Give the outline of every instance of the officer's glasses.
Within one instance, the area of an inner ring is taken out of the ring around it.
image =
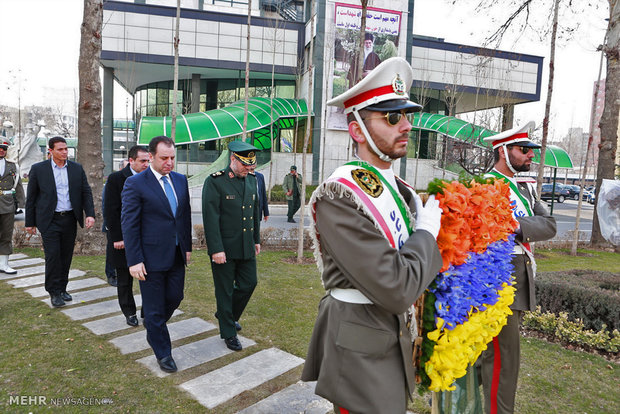
[[[387,123],[391,126],[395,126],[400,122],[403,117],[406,117],[409,123],[413,124],[414,116],[414,112],[409,112],[407,113],[402,110],[400,111],[396,111],[388,112],[384,115],[380,116],[363,118],[365,119],[363,120],[380,119],[385,118]]]
[[[529,153],[529,151],[534,150],[530,147],[522,146],[511,146],[514,147],[519,148],[522,153],[523,154],[525,155]]]

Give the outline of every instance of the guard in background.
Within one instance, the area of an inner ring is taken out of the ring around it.
[[[514,208],[513,213],[520,226],[515,230],[516,238],[512,263],[516,289],[514,302],[511,306],[512,314],[508,316],[506,324],[481,355],[481,372],[485,403],[485,413],[490,414],[504,414],[513,413],[520,362],[520,337],[519,328],[524,311],[534,311],[536,305],[534,277],[536,266],[530,243],[554,238],[557,229],[555,219],[549,215],[545,203],[540,201],[533,186],[527,183],[517,182],[515,175],[521,172],[529,171],[534,154],[533,149],[541,147],[529,139],[529,131],[534,129],[534,121],[526,124],[483,139],[492,145],[494,150],[494,167],[485,177],[505,180],[510,186],[510,198]]]
[[[17,207],[23,208],[25,204],[25,194],[22,186],[18,168],[16,164],[5,159],[10,143],[2,139],[0,142],[0,273],[13,274],[17,274],[16,270],[11,268],[8,263],[9,255],[13,252],[12,247],[12,239],[14,227],[14,218]]]
[[[297,167],[293,164],[290,168],[290,172],[285,177],[283,183],[283,189],[286,196],[288,207],[287,215],[288,219],[287,222],[292,223],[296,223],[293,217],[299,209],[301,205],[302,175],[297,173]]]
[[[256,163],[256,148],[250,144],[240,141],[233,141],[227,146],[231,153],[229,167],[207,177],[203,186],[202,203],[203,222],[208,252],[210,256],[217,304],[216,318],[219,322],[220,334],[229,349],[236,351],[242,350],[242,346],[237,337],[237,331],[241,331],[241,326],[238,322],[257,284],[256,255],[260,253],[260,216],[256,177],[249,173],[254,170]]]

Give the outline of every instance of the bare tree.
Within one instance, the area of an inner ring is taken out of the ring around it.
[[[353,63],[357,65],[356,77],[354,81],[354,85],[355,84],[360,81],[363,77],[364,55],[364,46],[366,27],[367,12],[368,0],[360,0],[362,8],[361,16],[359,44],[358,52],[357,57],[357,62]],[[353,86],[353,85],[349,85],[349,87]]]
[[[313,1],[310,16],[311,20],[310,38],[307,68],[308,84],[308,110],[306,122],[306,129],[304,138],[302,158],[302,177],[306,177],[302,181],[302,190],[300,195],[301,199],[300,214],[300,218],[298,228],[298,239],[297,262],[301,264],[303,257],[304,235],[304,225],[306,198],[306,181],[307,177],[306,162],[307,151],[312,129],[312,124],[311,119],[313,100],[313,80],[314,72],[313,64],[315,20],[316,20],[314,2]]]
[[[79,64],[79,97],[78,120],[78,161],[83,165],[91,186],[95,206],[101,206],[104,164],[102,159],[101,122],[102,99],[101,94],[101,86],[99,74],[101,47],[101,37],[103,10],[102,0],[84,0],[83,22],[81,28],[81,38]],[[76,246],[79,252],[85,254],[103,254],[105,247],[104,235],[96,225],[89,229],[80,230],[79,238],[81,242]],[[96,221],[102,222],[102,214],[100,209],[96,209]]]
[[[615,159],[617,148],[620,106],[620,0],[609,0],[609,18],[606,39],[602,47],[607,59],[605,90],[605,107],[599,125],[601,133],[597,171],[596,186],[597,194],[600,194],[600,188],[603,179],[614,179],[615,169]],[[601,245],[605,243],[600,230],[597,207],[594,211],[591,241],[592,245]],[[600,200],[597,196],[595,208]]]
[[[242,140],[246,142],[247,136],[248,105],[249,93],[249,85],[250,69],[249,71],[250,58],[251,18],[251,14],[252,0],[248,0],[248,17],[247,22],[246,45],[246,62],[245,73],[244,114]]]
[[[175,32],[173,40],[174,54],[174,63],[173,86],[173,100],[171,133],[171,137],[174,141],[176,138],[176,129],[178,98],[178,80],[179,66],[178,62],[179,56],[179,43],[180,7],[180,0],[177,0],[176,12],[175,25]]]

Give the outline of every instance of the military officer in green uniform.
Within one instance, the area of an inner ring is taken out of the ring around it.
[[[219,322],[220,334],[229,349],[239,351],[243,348],[237,337],[237,331],[241,330],[241,326],[238,322],[257,284],[256,267],[256,255],[260,253],[260,216],[256,177],[250,174],[256,164],[256,148],[250,144],[240,141],[233,141],[228,146],[230,153],[230,163],[228,167],[207,177],[203,186],[202,203],[203,222],[207,246],[211,261],[217,305],[216,316]]]
[[[15,196],[20,207],[24,208],[25,198],[23,187],[22,187],[17,165],[5,159],[10,143],[2,138],[0,141],[0,273],[15,274],[18,272],[11,268],[8,263],[9,256],[12,252],[12,238],[14,226],[14,217],[16,208],[15,203]]]

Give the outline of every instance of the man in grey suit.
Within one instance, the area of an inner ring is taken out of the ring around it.
[[[486,177],[504,180],[509,185],[511,192],[510,198],[514,208],[513,213],[520,226],[516,231],[514,254],[512,261],[516,283],[515,299],[511,307],[513,314],[509,315],[507,323],[480,357],[482,379],[485,402],[485,412],[495,414],[513,413],[520,359],[520,340],[519,327],[524,311],[535,309],[535,262],[530,246],[531,242],[551,239],[556,233],[556,221],[549,214],[544,203],[540,201],[532,185],[519,181],[515,175],[521,172],[529,171],[534,154],[533,149],[541,147],[530,140],[529,134],[534,128],[534,121],[484,139],[494,148],[494,168]]]
[[[71,301],[72,297],[66,290],[77,230],[76,223],[90,229],[95,223],[95,214],[92,193],[84,171],[81,165],[68,160],[68,149],[65,138],[53,137],[47,142],[51,159],[34,164],[30,169],[27,191],[25,219],[25,231],[35,235],[37,228],[41,234],[45,256],[45,288],[51,297],[51,304],[55,307],[64,306],[66,301]]]
[[[394,174],[391,162],[407,154],[408,134],[412,127],[409,118],[412,113],[421,110],[421,106],[409,100],[408,94],[413,78],[411,66],[403,58],[391,58],[382,63],[349,91],[331,100],[328,104],[344,108],[349,117],[349,131],[360,160],[339,167],[314,193],[310,201],[313,209],[315,254],[327,293],[321,301],[302,376],[303,381],[317,381],[316,393],[332,402],[336,413],[405,413],[407,400],[416,385],[412,356],[411,320],[404,315],[432,281],[441,267],[442,261],[436,240],[440,228],[441,212],[438,201],[431,195],[425,206],[412,187]]]

